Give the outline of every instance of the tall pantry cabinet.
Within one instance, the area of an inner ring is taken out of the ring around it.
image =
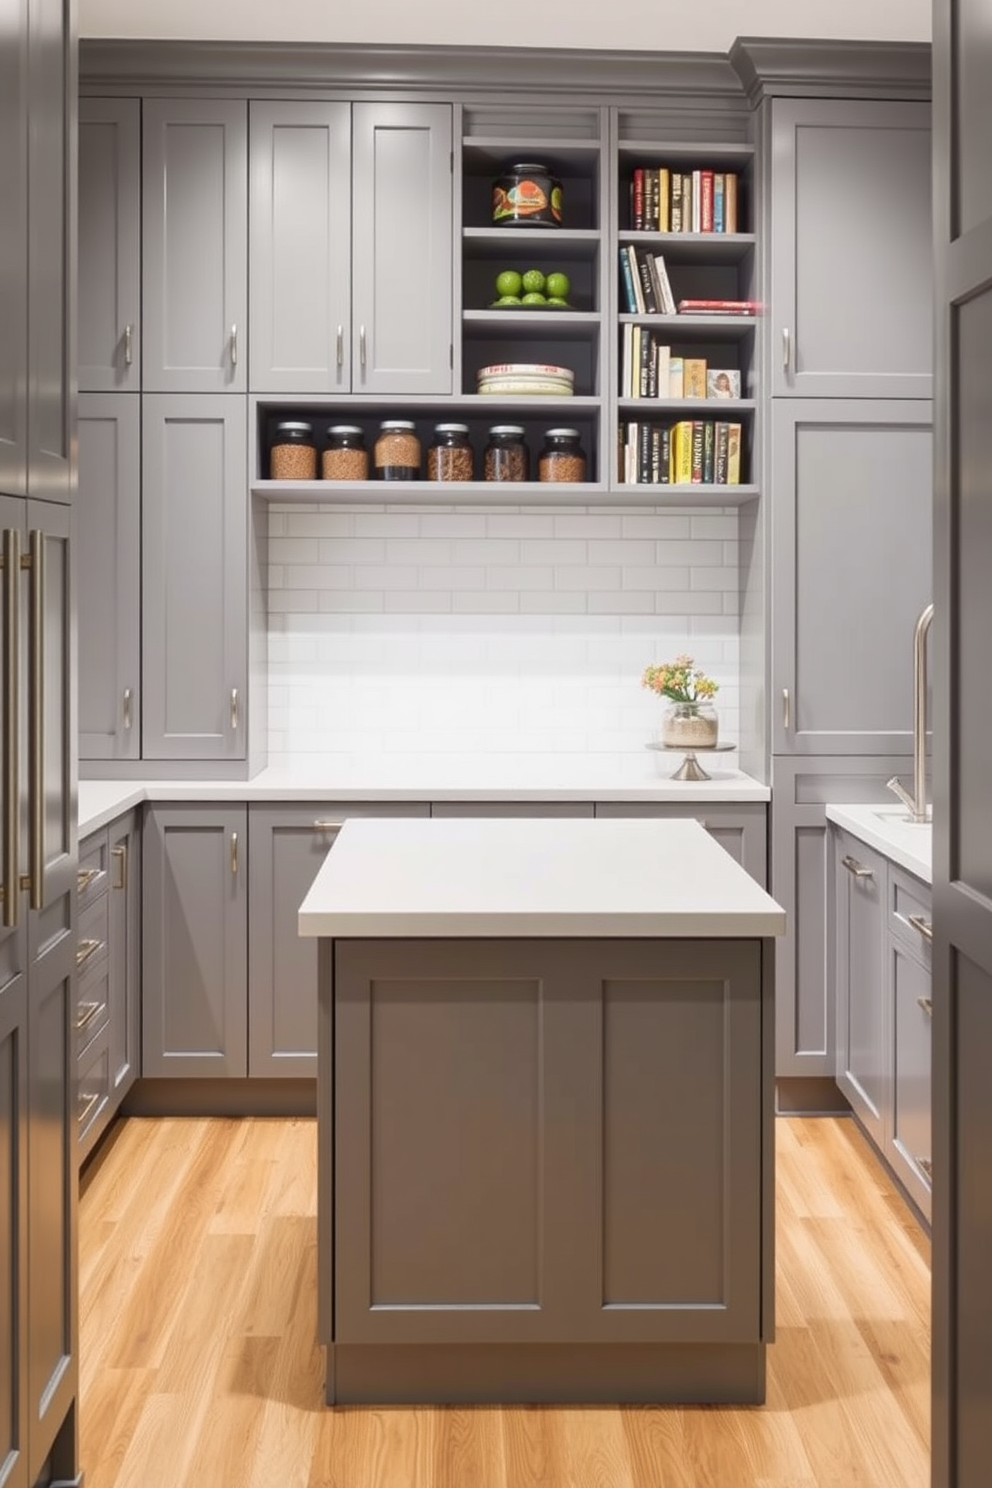
[[[4,205],[0,230],[0,517],[0,652],[4,672],[0,713],[0,1344],[0,1483],[6,1488],[77,1479],[77,1434],[75,963],[76,946],[75,713],[70,671],[74,632],[70,536],[74,418],[72,315],[76,87],[74,7],[69,0],[0,0],[0,171]]]

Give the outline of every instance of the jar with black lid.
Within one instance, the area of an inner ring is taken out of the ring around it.
[[[274,480],[315,480],[317,473],[317,454],[314,442],[312,424],[304,421],[284,421],[277,424],[270,451],[270,478]]]
[[[382,421],[374,449],[375,476],[379,479],[390,481],[416,480],[420,478],[421,446],[413,421],[397,420]]]
[[[484,453],[484,477],[486,481],[527,481],[529,477],[529,453],[524,438],[523,426],[511,425],[498,425],[490,427],[489,440]]]
[[[437,481],[471,481],[474,474],[474,458],[467,425],[454,423],[445,423],[436,425],[434,439],[427,452],[427,479]]]
[[[360,426],[346,425],[333,425],[327,429],[327,444],[322,457],[322,475],[325,480],[363,481],[368,479],[369,459],[364,438],[364,431]]]
[[[494,225],[556,227],[562,224],[562,183],[545,164],[530,162],[519,162],[507,166],[502,174],[492,182],[492,218]]]
[[[573,428],[553,428],[546,432],[544,444],[539,457],[539,481],[544,482],[582,482],[586,480],[587,460],[581,445],[579,431]]]

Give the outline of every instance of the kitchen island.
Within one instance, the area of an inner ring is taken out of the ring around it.
[[[695,821],[390,819],[347,821],[299,912],[300,933],[319,938],[318,1197],[319,1331],[327,1354],[327,1403],[665,1401],[758,1403],[764,1400],[765,1349],[773,1334],[773,937],[784,929],[783,912]]]

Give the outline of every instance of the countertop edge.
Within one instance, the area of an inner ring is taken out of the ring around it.
[[[913,845],[900,839],[898,834],[902,825],[895,817],[900,808],[893,807],[893,821],[891,829],[879,817],[879,807],[875,805],[850,805],[839,804],[825,806],[826,819],[840,827],[914,877],[928,885],[932,885],[932,861],[913,849]],[[903,831],[918,831],[919,829],[902,827]]]
[[[476,938],[526,938],[747,939],[778,937],[786,933],[785,913],[724,910],[625,915],[610,911],[602,914],[538,913],[531,915],[508,913],[405,913],[364,914],[301,910],[297,918],[300,936],[331,939]]]

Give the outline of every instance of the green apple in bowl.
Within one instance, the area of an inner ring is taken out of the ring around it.
[[[525,295],[532,293],[543,293],[545,289],[545,276],[542,271],[533,268],[526,271],[522,277],[522,285]]]
[[[515,270],[504,270],[497,275],[495,281],[495,289],[498,300],[509,298],[514,299],[521,295],[523,287],[522,275]]]
[[[547,304],[545,295],[539,291],[532,291],[524,294],[521,303],[526,306],[532,306],[543,307]]]
[[[512,308],[521,306],[521,298],[517,295],[504,295],[491,303],[491,308]]]
[[[568,275],[561,271],[553,271],[547,275],[544,289],[546,296],[550,299],[566,301],[571,287]]]
[[[547,306],[551,308],[570,308],[567,300],[560,297],[548,296],[546,299]]]

